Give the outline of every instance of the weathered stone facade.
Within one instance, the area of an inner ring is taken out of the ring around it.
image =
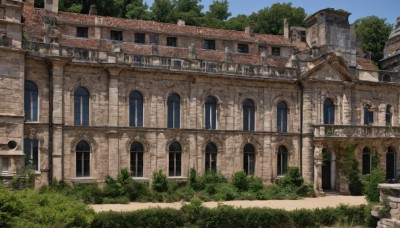
[[[180,175],[169,175],[173,179],[185,179],[193,166],[200,174],[206,170],[206,146],[211,143],[217,147],[216,169],[227,177],[245,168],[244,147],[250,144],[254,149],[254,174],[268,183],[280,178],[288,166],[299,166],[305,179],[314,183],[316,191],[333,190],[347,193],[347,184],[340,177],[339,166],[336,162],[336,152],[350,144],[356,145],[356,156],[362,165],[364,147],[382,156],[381,165],[386,166],[385,154],[390,147],[400,151],[399,74],[394,71],[379,71],[369,60],[357,55],[352,29],[348,22],[348,14],[330,9],[319,11],[306,19],[307,28],[285,28],[285,34],[291,34],[292,38],[280,36],[253,34],[250,27],[241,32],[186,26],[181,21],[178,25],[58,12],[58,1],[48,1],[44,10],[33,8],[33,0],[24,3],[25,33],[31,41],[1,48],[0,83],[0,117],[2,121],[0,159],[10,161],[2,163],[3,179],[18,174],[24,165],[24,138],[38,144],[37,170],[37,185],[47,184],[53,177],[71,182],[103,182],[106,175],[116,176],[120,169],[126,167],[130,170],[132,160],[131,145],[139,142],[143,147],[143,175],[138,178],[150,179],[154,169],[168,174],[171,165],[170,144],[177,141],[181,147]],[[38,90],[38,119],[24,122],[24,102],[24,85],[27,81],[35,83]],[[130,94],[137,90],[143,97],[143,126],[130,128]],[[88,91],[88,124],[83,126],[76,124],[76,89],[82,87]],[[169,97],[173,93],[179,97],[179,128],[168,128]],[[209,96],[216,98],[216,127],[212,130],[206,128],[206,101]],[[254,104],[254,130],[244,131],[245,114],[244,104],[249,98]],[[328,98],[333,104],[333,122],[324,121],[324,103]],[[89,160],[81,160],[82,153],[77,151],[77,144],[85,141],[90,147]],[[369,106],[374,120],[364,126],[364,107]],[[389,74],[391,82],[382,82],[382,74]],[[16,141],[17,148],[7,148],[9,140]],[[22,2],[8,0],[18,5],[17,12],[22,12]],[[22,40],[22,35],[10,32],[14,40]],[[277,108],[282,102],[287,106],[284,112]],[[281,147],[286,148],[288,154],[282,157]],[[391,116],[389,126],[386,118],[388,109]],[[81,167],[88,168],[82,176]],[[322,156],[328,151],[328,158]],[[0,23],[10,23],[5,19]]]

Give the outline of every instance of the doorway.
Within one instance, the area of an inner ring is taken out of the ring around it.
[[[322,152],[323,153],[323,157],[322,176],[322,189],[325,190],[331,190],[331,168],[331,160],[332,160],[328,149],[324,148]]]

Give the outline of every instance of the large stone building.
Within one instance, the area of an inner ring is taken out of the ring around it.
[[[380,154],[380,166],[386,167],[388,179],[397,179],[400,147],[400,84],[398,68],[394,61],[392,46],[399,45],[398,28],[392,35],[387,45],[383,71],[371,63],[357,47],[358,40],[345,12],[325,9],[306,18],[306,28],[291,27],[285,22],[285,36],[255,34],[249,26],[242,32],[187,26],[184,21],[172,24],[97,16],[94,7],[89,15],[58,12],[58,0],[46,1],[44,9],[33,8],[34,0],[1,0],[0,7],[0,156],[1,178],[5,182],[28,166],[35,170],[37,186],[46,184],[54,178],[74,183],[91,182],[103,183],[106,175],[116,176],[121,168],[127,167],[136,179],[151,179],[152,171],[161,169],[172,179],[186,179],[191,167],[202,173],[207,170],[216,170],[228,177],[241,170],[261,178],[267,183],[281,178],[290,166],[299,166],[306,181],[314,182],[316,191],[331,190],[347,193],[347,182],[341,176],[339,159],[346,145],[356,145],[355,154],[363,174],[370,173],[374,154]]]

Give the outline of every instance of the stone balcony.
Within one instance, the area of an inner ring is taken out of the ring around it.
[[[350,138],[400,138],[400,127],[375,126],[368,126],[346,125],[314,125],[314,138],[341,138],[345,139]]]
[[[145,68],[149,69],[188,72],[200,72],[208,74],[238,76],[244,76],[294,81],[298,79],[296,68],[282,67],[274,67],[266,65],[250,65],[237,63],[217,61],[210,61],[198,59],[186,59],[172,58],[167,56],[149,55],[138,55],[130,53],[126,53],[122,52],[118,49],[110,52],[102,51],[95,49],[87,49],[63,46],[56,44],[29,42],[23,42],[23,49],[29,52],[31,56],[48,57],[62,57],[69,58],[74,62],[97,63],[105,63],[126,64],[136,68]]]

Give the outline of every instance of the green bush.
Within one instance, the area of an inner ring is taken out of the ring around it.
[[[285,187],[289,186],[292,187],[299,187],[303,185],[304,184],[304,180],[301,175],[298,167],[289,167],[288,171],[284,177],[278,182],[279,185]]]
[[[12,225],[15,221],[18,216],[23,212],[24,208],[24,206],[20,200],[13,194],[9,191],[5,189],[1,184],[0,186],[0,227],[12,227]]]
[[[380,197],[380,193],[378,188],[378,184],[381,183],[385,182],[386,176],[385,171],[381,169],[374,169],[370,174],[366,175],[366,176],[363,182],[364,188],[364,194],[365,194],[368,201],[373,202],[379,202]]]
[[[248,182],[246,173],[243,171],[239,171],[234,174],[232,178],[232,184],[240,191],[247,191],[248,189]]]
[[[153,172],[153,176],[152,189],[157,192],[166,192],[168,189],[168,181],[166,175],[165,176],[162,172],[162,170],[158,170],[160,171],[155,171]]]
[[[351,226],[364,225],[366,206],[351,207],[347,206],[341,206],[337,208],[327,208],[323,209],[286,211],[277,209],[263,208],[234,208],[230,206],[220,205],[216,208],[211,209],[203,207],[199,199],[193,199],[191,203],[183,206],[180,210],[170,209],[152,209],[130,212],[116,213],[118,212],[103,212],[95,215],[95,219],[92,225],[94,227],[189,227],[311,227],[332,226],[338,224],[341,226]],[[164,223],[159,222],[164,220]]]
[[[93,183],[88,183],[90,184],[77,184],[73,185],[72,189],[68,192],[68,195],[76,197],[77,199],[81,199],[84,203],[94,203],[98,204],[102,203],[103,199],[103,193],[101,189],[99,188],[97,184]]]

